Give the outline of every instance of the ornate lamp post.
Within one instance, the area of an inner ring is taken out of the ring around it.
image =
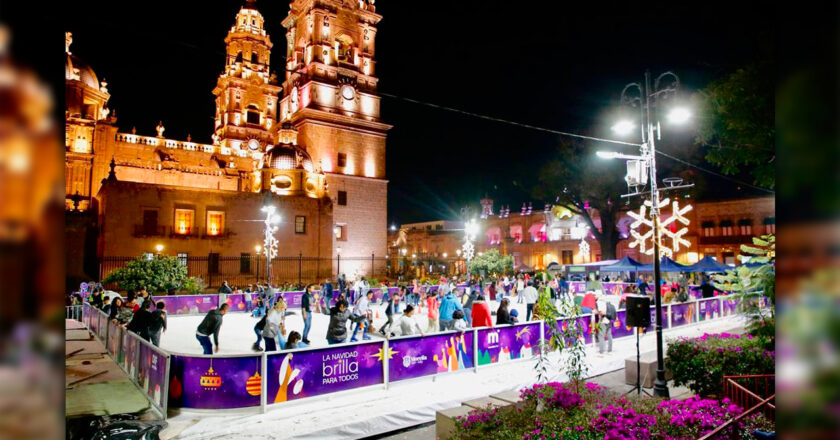
[[[265,213],[266,213],[264,234],[263,250],[267,261],[266,262],[267,267],[266,272],[267,285],[268,283],[270,286],[271,266],[272,259],[276,257],[278,252],[277,248],[278,244],[274,234],[279,228],[275,225],[280,222],[280,216],[275,213],[276,208],[271,205],[266,205],[260,210]]]
[[[656,378],[654,384],[654,396],[670,397],[665,377],[664,356],[662,333],[662,315],[660,259],[662,255],[661,244],[660,208],[661,206],[657,185],[655,140],[661,137],[661,127],[656,112],[664,100],[676,94],[679,88],[679,79],[675,73],[669,71],[661,74],[655,79],[652,88],[650,72],[646,70],[643,83],[634,82],[626,85],[622,92],[621,103],[640,107],[641,133],[640,156],[627,155],[611,152],[598,152],[599,157],[627,159],[628,174],[625,180],[634,192],[621,197],[627,197],[644,194],[637,189],[646,185],[648,171],[650,176],[650,199],[654,264],[654,269],[657,359]],[[685,122],[691,115],[684,107],[673,107],[668,116],[670,122],[679,124]],[[621,120],[611,128],[618,134],[629,134],[636,126],[631,120]],[[668,186],[668,189],[685,188],[693,185]],[[628,90],[638,90],[638,96],[629,95]],[[654,108],[653,117],[650,109]]]

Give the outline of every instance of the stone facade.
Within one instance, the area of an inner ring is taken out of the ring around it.
[[[373,38],[379,17],[370,2],[292,1],[289,14],[282,23],[288,29],[286,55],[308,50],[309,56],[289,59],[286,67],[293,70],[280,79],[270,74],[271,39],[264,29],[265,19],[251,0],[246,1],[227,35],[225,67],[213,91],[217,101],[212,144],[165,138],[165,125],[160,121],[153,136],[118,130],[116,115],[107,108],[107,84],[99,81],[92,69],[70,53],[71,35],[67,33],[66,102],[66,207],[75,213],[88,213],[95,236],[85,233],[84,249],[96,248],[96,258],[130,257],[154,251],[159,244],[170,255],[238,257],[253,252],[262,239],[261,205],[272,202],[283,219],[278,235],[280,256],[300,256],[330,260],[342,255],[341,272],[370,275],[372,256],[383,260],[386,253],[387,181],[385,177],[385,138],[390,126],[379,121],[379,101],[373,69]],[[306,233],[293,232],[301,217],[306,219]],[[334,51],[331,56],[315,55],[313,43],[323,50]],[[306,24],[318,18],[318,30]],[[353,257],[366,260],[355,265]]]

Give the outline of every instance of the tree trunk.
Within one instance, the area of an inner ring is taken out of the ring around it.
[[[602,231],[598,239],[601,249],[601,259],[603,260],[616,259],[617,251],[617,246],[619,242],[619,235],[613,222],[608,222],[611,224],[605,224],[603,217],[602,219]]]

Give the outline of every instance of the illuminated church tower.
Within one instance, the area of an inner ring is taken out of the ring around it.
[[[264,152],[267,145],[273,144],[273,136],[269,133],[276,122],[278,96],[282,89],[270,75],[269,71],[272,43],[264,28],[264,18],[254,5],[254,0],[249,0],[240,10],[236,17],[236,21],[225,38],[226,48],[226,59],[224,71],[219,78],[213,92],[216,97],[216,109],[213,140],[215,144],[231,149],[234,154],[239,150],[245,149],[250,152]]]
[[[386,206],[387,202],[387,181],[385,177],[385,148],[386,132],[392,127],[380,121],[380,102],[374,68],[376,26],[382,17],[375,13],[374,0],[293,0],[288,14],[282,23],[286,30],[286,72],[276,128],[282,123],[291,124],[298,132],[298,144],[308,152],[316,166],[326,173],[329,193],[334,203],[335,239],[334,254],[385,256],[387,236]],[[349,267],[345,272],[351,277],[353,269]]]

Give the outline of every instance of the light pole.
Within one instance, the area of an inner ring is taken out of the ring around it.
[[[466,260],[467,268],[466,266],[467,278],[469,281],[470,277],[470,262],[474,255],[475,248],[472,242],[478,230],[478,226],[474,218],[465,223],[465,241],[463,247],[462,246],[464,256]]]
[[[268,286],[270,286],[271,266],[272,259],[276,257],[278,251],[277,247],[278,243],[273,234],[279,229],[276,225],[280,222],[280,216],[275,214],[276,208],[270,204],[262,207],[261,211],[267,214],[264,222],[265,226],[264,233],[263,251],[267,261],[266,277]]]
[[[658,109],[661,101],[675,95],[679,87],[679,79],[675,73],[669,71],[661,74],[655,79],[652,89],[650,72],[646,69],[643,83],[630,83],[622,90],[621,103],[640,107],[641,129],[641,138],[640,157],[610,152],[598,152],[599,157],[628,159],[628,174],[625,180],[635,193],[621,197],[626,197],[643,194],[637,188],[647,184],[646,168],[649,172],[650,180],[651,215],[653,236],[654,269],[657,360],[656,378],[654,382],[654,395],[660,397],[670,397],[665,377],[664,354],[662,335],[662,316],[660,254],[661,243],[659,190],[657,185],[655,140],[661,136],[661,126],[655,114],[651,117],[651,107]],[[687,120],[691,114],[684,107],[674,107],[668,117],[672,123],[681,123]],[[630,120],[622,120],[611,127],[617,134],[629,134],[636,125]],[[627,92],[633,89],[638,89],[639,96],[629,96]],[[671,82],[665,82],[669,77]]]

